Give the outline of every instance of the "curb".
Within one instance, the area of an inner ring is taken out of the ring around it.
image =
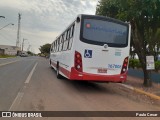
[[[160,96],[154,95],[156,94],[149,93],[139,89],[135,88],[134,87],[134,91],[142,94],[146,94],[145,95],[150,97],[151,98],[158,100],[160,100]]]
[[[143,94],[151,98],[158,100],[160,100],[160,96],[154,95],[156,94],[149,93],[137,88],[132,87],[132,86],[120,83],[117,83],[120,85],[124,87],[134,91],[138,93]]]
[[[15,60],[17,61],[7,62],[9,63],[4,63],[0,64],[0,67],[6,65],[13,63],[20,61],[21,60]]]

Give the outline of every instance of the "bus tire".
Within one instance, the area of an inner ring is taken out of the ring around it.
[[[58,79],[61,79],[61,76],[59,72],[59,63],[57,63],[57,69],[56,67],[57,71],[56,69],[56,75]]]

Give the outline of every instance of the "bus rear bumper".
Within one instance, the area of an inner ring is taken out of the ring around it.
[[[103,75],[93,74],[81,72],[79,72],[74,68],[71,69],[70,79],[73,80],[83,80],[90,81],[94,81],[99,82],[97,81],[102,82],[125,82],[127,78],[127,72],[123,74],[113,75]]]

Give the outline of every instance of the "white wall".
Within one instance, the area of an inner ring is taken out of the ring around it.
[[[3,49],[4,49],[4,54],[12,55],[16,55],[18,50],[19,50],[19,48],[15,46],[4,45],[0,45],[0,48]]]

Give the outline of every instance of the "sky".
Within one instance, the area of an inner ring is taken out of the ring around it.
[[[90,14],[94,15],[96,11],[96,7],[98,2],[98,0],[0,0],[0,16],[5,16],[5,18],[0,18],[0,41],[0,45],[10,45],[15,46],[16,44],[17,37],[18,23],[18,13],[22,14],[21,15],[21,16],[20,39],[21,45],[24,38],[24,50],[28,49],[29,45],[31,45],[30,51],[34,52],[35,53],[39,53],[39,47],[47,43],[52,43],[59,34],[75,19],[78,14]],[[1,28],[5,26],[5,25],[9,25],[8,26],[2,29]],[[11,25],[11,23],[13,24],[15,25]]]

